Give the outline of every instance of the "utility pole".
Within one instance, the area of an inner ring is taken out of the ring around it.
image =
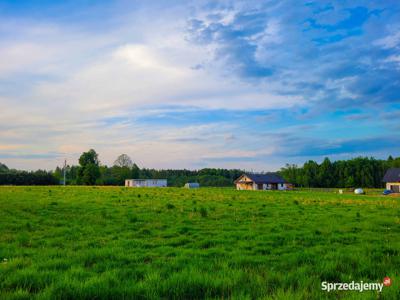
[[[65,187],[66,183],[66,169],[67,165],[66,160],[65,158],[64,164],[63,177],[64,177],[63,184]]]

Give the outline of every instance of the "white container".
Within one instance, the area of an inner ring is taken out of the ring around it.
[[[364,194],[364,192],[362,188],[358,188],[354,190],[354,193],[357,194]]]

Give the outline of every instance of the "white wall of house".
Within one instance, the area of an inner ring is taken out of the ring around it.
[[[193,189],[200,188],[200,187],[199,183],[191,182],[193,183],[187,183],[183,186],[186,188]]]
[[[387,183],[386,184],[386,189],[390,190],[395,191],[397,192],[398,188],[400,191],[400,182],[389,182]]]
[[[125,181],[125,186],[128,187],[167,187],[167,180],[165,179],[128,179],[126,180]]]
[[[277,189],[280,190],[286,190],[287,188],[287,187],[286,183],[278,183],[277,185]],[[271,184],[267,184],[265,185],[266,187],[265,189],[269,190],[273,189],[273,185]]]
[[[273,189],[273,185],[271,184],[262,184],[262,190],[272,190]],[[286,184],[284,183],[278,183],[277,186],[278,190],[286,190],[287,188]],[[259,185],[255,183],[253,183],[253,189],[256,190],[261,190],[259,187]]]
[[[286,190],[290,187],[285,183],[274,184],[262,184],[262,188],[259,189],[259,185],[253,182],[252,187],[253,190],[272,190],[274,185],[275,186],[274,190],[275,188],[276,190],[276,185],[278,190]],[[242,189],[237,183],[236,188],[237,190],[241,190]]]

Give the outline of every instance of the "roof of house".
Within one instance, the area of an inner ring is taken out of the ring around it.
[[[256,174],[252,173],[247,173],[242,175],[242,176],[245,175],[250,178],[253,182],[257,184],[270,183],[286,183],[286,182],[279,174],[275,173]]]
[[[399,182],[400,180],[400,168],[391,168],[386,171],[386,172],[383,179],[383,182]]]

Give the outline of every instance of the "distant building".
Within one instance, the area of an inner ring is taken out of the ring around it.
[[[386,189],[389,190],[390,190],[396,193],[400,193],[400,168],[390,168],[390,170],[389,168],[384,176],[383,181],[384,182],[386,183]]]
[[[167,187],[167,179],[129,179],[125,180],[125,186],[128,187]]]
[[[191,183],[187,183],[183,186],[186,188],[192,189],[194,188],[198,188],[200,187],[199,183],[195,182],[189,182]]]
[[[242,175],[234,182],[237,190],[284,190],[291,189],[292,185],[286,182],[279,174],[275,173],[257,174],[253,174],[249,173]]]

